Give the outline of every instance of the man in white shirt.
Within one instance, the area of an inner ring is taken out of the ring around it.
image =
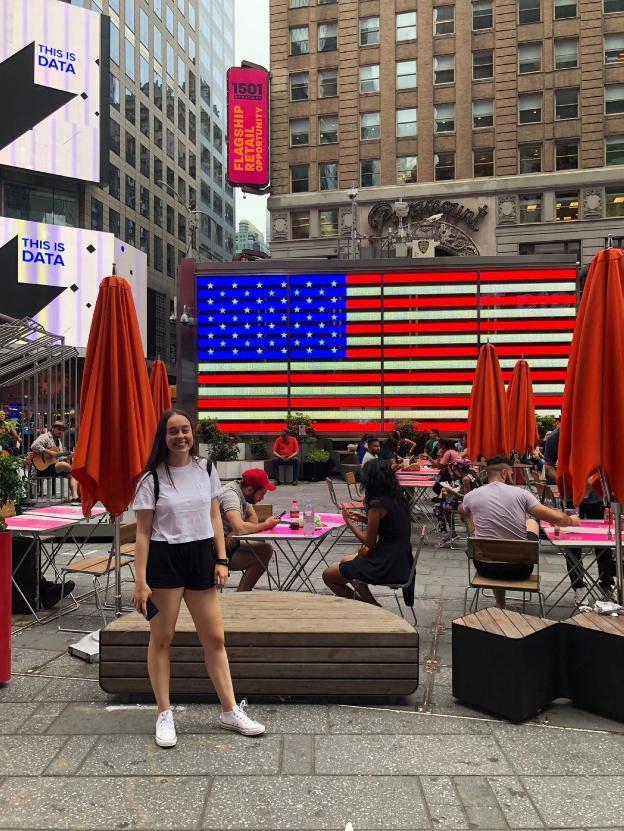
[[[370,438],[368,441],[368,447],[366,452],[362,460],[361,466],[362,470],[368,462],[379,457],[381,447],[380,442],[377,438]]]

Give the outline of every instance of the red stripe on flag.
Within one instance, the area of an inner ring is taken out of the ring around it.
[[[531,331],[565,331],[570,332],[574,330],[575,326],[575,319],[537,319],[519,318],[516,320],[481,320],[481,330],[485,332],[494,332],[515,331],[519,334]]]
[[[397,333],[456,332],[476,332],[479,324],[475,321],[459,321],[451,322],[444,320],[435,323],[431,322],[424,323],[418,322],[406,322],[396,323],[384,321],[383,328],[386,333]],[[347,323],[347,334],[381,333],[381,323],[367,323],[363,324]]]
[[[347,357],[352,359],[371,358],[382,358],[382,351],[385,358],[393,357],[413,357],[417,358],[442,357],[452,361],[456,358],[461,357],[477,357],[478,353],[478,346],[462,347],[451,346],[453,347],[404,347],[390,348],[388,347],[383,350],[377,348],[347,349]]]
[[[569,305],[574,307],[570,309],[570,314],[575,314],[576,306],[576,295],[569,293],[550,294],[546,293],[542,294],[527,294],[481,295],[480,300],[480,306],[483,307],[517,306],[521,307],[525,306],[529,307],[541,305],[550,306],[564,306]]]
[[[396,273],[384,274],[384,284],[390,285],[395,284],[438,284],[461,283],[476,284],[478,277],[477,272],[415,272],[413,273]]]
[[[539,282],[548,281],[576,281],[576,269],[537,269],[536,270],[480,271],[480,277],[482,282],[534,282],[539,286]]]
[[[347,285],[372,285],[379,286],[382,281],[382,274],[347,274],[346,279]]]
[[[318,420],[313,422],[315,431],[320,433],[343,434],[351,434],[356,433],[361,435],[364,431],[378,433],[393,429],[392,423],[388,423],[384,426],[379,422],[329,421]],[[262,433],[276,434],[286,426],[284,421],[267,422],[245,421],[230,421],[220,418],[219,423],[226,432],[242,434],[247,433],[257,434]]]
[[[423,308],[438,308],[442,309],[453,308],[473,308],[477,306],[477,299],[475,295],[460,297],[395,297],[373,298],[348,298],[346,302],[347,309],[374,309],[389,308],[400,309]]]
[[[235,373],[221,374],[217,372],[209,374],[198,374],[198,385],[227,384],[235,384],[240,385],[242,381],[247,385],[250,378],[250,367],[247,365],[241,367],[241,374]],[[268,384],[288,384],[288,373],[253,373],[253,385]]]

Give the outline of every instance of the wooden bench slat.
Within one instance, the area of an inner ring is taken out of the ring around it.
[[[347,663],[318,663],[296,662],[278,663],[229,661],[232,678],[285,679],[315,679],[319,678],[336,679],[355,679],[376,677],[381,678],[411,678],[415,675],[413,665],[406,663],[379,663],[375,664]],[[107,662],[102,676],[129,678],[147,676],[147,663],[138,661],[114,662]],[[171,678],[205,678],[206,669],[203,662],[171,662]]]
[[[236,686],[236,693],[242,695],[281,695],[294,697],[299,696],[336,695],[364,697],[368,696],[411,695],[417,688],[417,678],[410,680],[386,679],[239,679]],[[153,693],[148,678],[109,678],[105,677],[101,679],[101,687],[108,693],[145,695],[152,697]],[[171,692],[175,695],[214,695],[214,689],[208,677],[201,679],[195,678],[189,679],[171,678]]]
[[[400,663],[413,663],[419,659],[419,650],[414,647],[370,647],[308,647],[304,650],[307,663],[320,663],[339,662],[343,664],[358,663],[372,664],[381,662]],[[238,662],[272,662],[279,663],[296,662],[302,659],[301,648],[285,647],[251,647],[234,646],[228,648],[228,657],[231,663]],[[147,658],[147,645],[107,645],[106,650],[106,662],[122,661],[134,661],[145,662]],[[177,646],[173,645],[170,653],[171,663],[200,662],[204,659],[202,646]]]

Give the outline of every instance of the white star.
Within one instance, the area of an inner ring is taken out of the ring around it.
[[[274,296],[274,291],[272,290],[270,291],[269,292],[269,296]]]
[[[331,353],[335,353],[337,352],[337,348],[335,347],[333,347],[331,351],[333,352]]]
[[[337,333],[336,332],[332,332],[331,335],[332,339],[333,338],[337,337]]]
[[[296,329],[300,328],[300,325],[297,321],[294,325],[295,330]]]
[[[221,347],[225,347],[226,343],[225,341],[221,341],[220,343]]]
[[[282,288],[286,288],[287,287],[287,283],[286,282],[282,282],[281,285]]]
[[[246,323],[244,327],[245,329],[249,329],[251,328],[249,323]]]
[[[245,341],[245,346],[248,347],[250,346],[250,341],[246,340],[248,341]]]
[[[322,322],[319,323],[319,328],[321,329],[325,328],[325,324]]]
[[[208,285],[207,283],[207,288],[209,289],[213,289],[213,283],[209,283]]]
[[[282,321],[286,321],[287,320],[287,316],[285,315],[284,314],[281,318]]]
[[[263,287],[263,283],[261,281],[256,284],[258,289]]]
[[[232,304],[234,305],[238,305],[238,299],[234,298],[232,300]]]
[[[214,354],[214,350],[213,349],[209,349],[207,353],[211,355]]]
[[[270,307],[268,311],[269,311],[270,314],[273,314],[275,310],[274,307]]]
[[[221,325],[220,323],[220,329],[224,330],[225,328],[226,330],[226,326],[223,322]]]
[[[220,294],[221,297],[224,297],[225,296],[225,292],[223,291],[221,291]]]
[[[247,306],[244,310],[244,314],[245,312],[246,314],[250,312],[250,308],[248,307]]]
[[[299,346],[300,345],[300,341],[299,340],[295,340],[294,342],[296,346]]]
[[[295,296],[299,296],[300,292],[299,290],[296,290],[293,292]]]
[[[310,321],[312,320],[312,315],[307,315],[307,320]]]
[[[262,298],[257,298],[256,300],[257,304],[259,304],[263,302]]]
[[[325,341],[324,340],[320,340],[318,344],[322,346],[325,345]]]
[[[306,287],[310,287],[310,288],[312,287],[312,283],[313,282],[309,281],[306,283]]]
[[[208,333],[207,337],[209,338],[207,339],[212,339],[214,338],[214,334],[212,333]]]
[[[271,347],[274,347],[275,343],[275,342],[271,340],[270,343],[269,341]]]
[[[336,320],[337,318],[337,317],[334,313],[332,316],[332,320]]]
[[[257,354],[262,354],[263,349],[259,347],[259,348],[256,349]]]
[[[281,303],[287,303],[287,298],[281,298]]]
[[[208,316],[207,318],[208,322],[213,322],[213,318],[212,316]]]
[[[313,352],[312,348],[310,347],[307,348],[307,353],[309,353],[309,354]]]
[[[311,297],[307,297],[309,298],[306,298],[306,302],[309,304],[311,304],[313,301]]]
[[[210,305],[212,305],[214,303],[213,299],[209,298],[206,302]]]
[[[236,283],[232,283],[232,288],[236,289],[237,287],[238,289],[238,284]]]
[[[239,349],[234,348],[233,350],[233,354],[238,354]]]
[[[226,309],[223,307],[222,306],[219,310],[219,313],[222,314],[226,314]]]
[[[332,297],[334,298],[331,298],[331,302],[334,304],[335,304],[339,301],[338,300],[336,297]]]
[[[239,338],[238,337],[238,334],[235,332],[232,333],[232,338],[235,339]]]
[[[319,295],[323,296],[324,294],[324,290],[321,289],[319,292]]]
[[[250,295],[250,293],[248,290],[244,292],[244,296],[247,297],[251,296]]]
[[[238,317],[237,316],[233,316],[233,319],[232,317],[233,322],[237,322],[238,321]]]
[[[271,329],[275,328],[275,324],[271,323],[269,325],[270,330]]]
[[[336,287],[337,286],[337,282],[336,281],[332,281],[331,284],[332,287]]]
[[[282,338],[287,338],[287,336],[288,336],[286,332],[283,332],[281,335]]]
[[[295,307],[294,310],[295,313],[299,313],[300,311],[300,307]]]
[[[322,313],[325,311],[325,307],[321,306],[320,308],[319,306],[319,312]]]
[[[313,336],[312,332],[307,332],[306,335],[309,339],[310,338]]]
[[[284,354],[287,353],[287,349],[286,348],[282,348],[281,352]]]

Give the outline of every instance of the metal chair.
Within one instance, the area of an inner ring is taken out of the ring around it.
[[[417,617],[413,607],[416,570],[422,547],[426,538],[427,532],[427,526],[422,526],[420,533],[416,551],[413,555],[413,560],[408,579],[403,583],[398,584],[392,583],[375,584],[374,585],[392,589],[394,593],[394,597],[401,616],[404,620],[405,618],[399,596],[399,591],[407,590],[411,592],[412,600],[411,604],[406,601],[403,596],[404,605],[409,607],[414,619],[414,627],[417,627]],[[362,581],[354,581],[352,583],[354,587],[354,598],[357,594],[357,584],[368,585]]]
[[[475,593],[470,606],[471,611],[477,611],[479,594],[485,590],[521,591],[523,596],[523,612],[526,604],[525,595],[534,593],[538,595],[540,614],[544,618],[544,597],[541,589],[539,567],[539,542],[531,540],[502,539],[479,537],[469,537],[468,542],[468,579],[469,583],[464,592],[464,615],[466,614],[468,593],[472,588]],[[491,564],[503,564],[534,565],[534,571],[528,578],[521,580],[488,578],[479,575],[476,569],[471,573],[471,561],[478,561]]]
[[[363,497],[363,493],[357,483],[355,475],[353,472],[346,472],[344,475],[344,479],[348,489],[349,497],[352,501],[361,502]]]
[[[363,501],[347,501],[339,502],[335,490],[334,483],[328,476],[325,480],[329,491],[331,501],[338,511],[341,512],[345,508],[355,510],[361,510],[363,507]]]

